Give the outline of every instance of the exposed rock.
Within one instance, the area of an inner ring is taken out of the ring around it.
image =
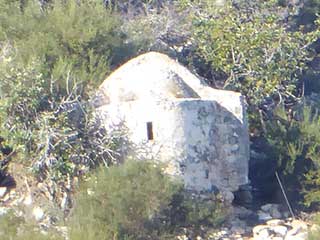
[[[230,223],[230,228],[229,228],[231,233],[234,235],[241,235],[239,236],[243,235],[248,232],[247,229],[247,225],[245,221],[241,220],[236,218],[237,219],[232,220]]]
[[[277,219],[282,218],[283,215],[281,214],[280,209],[280,205],[276,204],[266,204],[262,206],[261,205],[261,209],[262,210],[258,211],[259,218],[261,221],[265,221],[270,219],[273,218]]]
[[[177,236],[177,240],[191,240],[185,235],[180,235],[182,236]]]
[[[303,230],[307,230],[308,228],[307,224],[303,221],[299,220],[293,220],[290,225],[294,228],[293,229]]]
[[[256,226],[252,229],[253,235],[259,235],[259,233],[263,230],[269,228],[265,225],[258,225]]]
[[[300,228],[293,228],[289,230],[287,234],[289,236],[294,236],[299,233],[299,231],[302,229]]]
[[[261,230],[256,232],[254,235],[254,239],[257,240],[266,240],[270,239],[270,234],[268,228],[262,228]]]
[[[252,230],[254,238],[254,240],[306,240],[307,238],[307,234],[308,230],[307,225],[306,223],[300,220],[294,220],[290,219],[284,220],[277,219],[268,220],[266,225],[259,225],[255,226]],[[270,210],[272,208],[263,208],[266,210]]]
[[[222,230],[213,233],[209,235],[209,239],[215,239],[213,240],[224,239],[228,239],[228,235],[230,235],[230,231],[229,233],[228,229],[220,229]]]
[[[266,222],[268,223],[254,226],[247,226],[247,222],[239,219],[234,215],[235,219],[232,219],[224,225],[227,226],[213,232],[208,232],[205,234],[201,234],[202,239],[215,240],[279,240],[307,240],[307,229],[299,228],[298,231],[292,232],[291,229],[293,229],[292,222],[296,220],[295,227],[299,221],[300,223],[299,225],[305,225],[307,226],[306,222],[300,220],[284,219],[273,219]],[[185,236],[189,236],[190,240],[194,240],[197,238],[195,237],[190,238],[190,234],[185,234]]]
[[[3,198],[1,200],[4,202],[6,202],[10,200],[10,194],[5,194]]]
[[[266,222],[266,224],[270,226],[284,225],[285,223],[285,221],[280,219],[272,219]]]
[[[39,221],[43,220],[43,219],[45,216],[43,209],[39,207],[34,207],[32,211],[33,217],[34,215],[35,220],[39,222]]]
[[[246,232],[244,228],[239,226],[234,226],[231,228],[231,232],[237,234],[241,235],[245,233]]]
[[[3,198],[7,192],[7,187],[0,187],[0,198]]]
[[[276,226],[272,227],[272,230],[273,232],[282,236],[285,236],[288,230],[287,231],[287,227],[283,226]]]
[[[261,205],[261,210],[263,210],[265,212],[270,212],[272,209],[277,208],[278,208],[279,205],[277,204],[272,204],[268,203],[270,204],[266,204],[262,206]]]
[[[4,207],[0,207],[0,216],[4,215],[10,210],[8,208]]]
[[[254,213],[253,211],[241,206],[235,206],[234,208],[233,206],[233,210],[232,212],[233,216],[235,216],[237,218],[242,219],[246,219],[253,215]]]
[[[299,233],[295,235],[286,235],[286,236],[284,240],[306,240],[308,237],[308,233],[306,232],[303,232]]]
[[[289,218],[290,214],[288,211],[284,211],[283,213],[282,211],[282,216],[285,218]]]
[[[27,194],[24,198],[24,202],[23,200],[24,205],[28,205],[27,206],[32,204],[33,201],[32,198],[31,194]]]
[[[310,231],[313,232],[320,232],[320,226],[316,224],[314,224],[310,227]]]
[[[282,216],[282,215],[278,209],[278,208],[275,207],[270,210],[270,214],[272,217],[273,218],[281,218]]]
[[[270,214],[263,211],[258,210],[260,211],[257,212],[258,216],[258,219],[261,221],[267,221],[272,219],[272,216]]]
[[[234,196],[231,191],[221,191],[220,193],[223,198],[225,201],[230,203],[234,200]],[[195,190],[197,190],[196,188]]]

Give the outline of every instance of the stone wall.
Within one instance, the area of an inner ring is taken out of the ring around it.
[[[96,113],[102,123],[110,133],[119,126],[124,126],[127,132],[128,141],[123,150],[122,156],[138,159],[151,159],[165,163],[167,172],[184,180],[185,185],[187,189],[199,191],[217,191],[229,193],[237,190],[240,185],[248,183],[249,138],[243,97],[239,93],[214,89],[207,86],[187,69],[175,61],[162,54],[156,53],[148,53],[131,60],[110,75],[100,87],[97,109]]]
[[[243,131],[242,124],[235,116],[215,101],[208,101],[193,99],[183,99],[183,100],[160,102],[150,102],[147,104],[143,101],[128,102],[117,105],[105,105],[99,108],[105,119],[104,123],[107,129],[111,130],[118,125],[124,123],[128,131],[128,139],[130,139],[130,150],[126,149],[127,155],[133,156],[139,159],[154,159],[162,162],[167,163],[167,172],[173,175],[182,176],[185,182],[186,188],[194,190],[206,190],[223,189],[229,191],[236,191],[239,185],[248,183],[248,167],[248,144],[247,133]],[[149,139],[151,134],[147,131],[152,131],[152,139]]]

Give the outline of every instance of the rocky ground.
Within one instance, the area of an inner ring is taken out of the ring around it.
[[[307,218],[301,216],[289,217],[289,212],[281,210],[282,206],[278,204],[267,204],[262,206],[258,211],[253,211],[240,206],[234,206],[232,215],[221,229],[213,231],[208,230],[204,236],[199,236],[194,239],[199,240],[274,240],[306,240],[308,237],[308,231],[320,230],[320,227],[311,223],[309,214]],[[178,237],[179,240],[194,240],[188,236],[188,233],[185,234]]]
[[[203,228],[197,237],[190,237],[195,235],[190,229],[183,229],[183,232],[175,239],[180,240],[265,240],[306,240],[308,236],[308,231],[319,229],[319,226],[313,225],[306,217],[297,217],[290,216],[288,211],[283,210],[283,206],[276,204],[266,204],[256,211],[250,210],[241,206],[233,206],[231,214],[222,228],[218,230],[207,229]],[[38,199],[42,193],[45,198],[45,190],[38,185],[38,194],[30,194],[29,184],[25,181],[25,192],[21,196],[21,191],[19,192],[14,188],[0,187],[0,216],[7,213],[10,208],[15,209],[17,215],[25,214],[27,218],[32,218],[38,223],[41,228],[46,229],[54,225],[55,219],[51,215],[48,206],[41,205]],[[60,231],[66,231],[66,229],[60,227]],[[23,211],[19,206],[24,206]]]
[[[296,216],[292,216],[285,206],[277,204],[266,204],[261,206],[258,210],[251,210],[242,206],[233,206],[226,222],[220,229],[216,230],[208,228],[204,228],[200,230],[198,236],[190,229],[183,229],[181,233],[175,238],[178,240],[307,240],[309,230],[320,230],[320,227],[311,223],[310,218],[310,214],[305,214],[301,213]],[[5,180],[6,184],[1,184],[0,189],[0,216],[5,214],[12,208],[17,216],[22,216],[27,220],[31,219],[39,225],[42,230],[45,230],[56,225],[63,217],[63,212],[66,212],[70,205],[72,191],[70,183],[60,187],[49,182],[39,182],[31,177],[23,174],[23,170],[17,163],[11,171],[14,173],[20,173],[13,176],[8,176]],[[66,235],[66,228],[61,226],[56,229]],[[15,179],[14,183],[11,179]]]
[[[300,220],[284,219],[285,220],[277,219],[272,219],[263,224],[252,227],[248,226],[242,227],[235,225],[230,228],[224,228],[219,231],[210,234],[204,239],[217,240],[303,240],[307,239],[308,225],[306,222]],[[202,237],[197,239],[203,239]],[[185,237],[181,239],[186,239]],[[242,223],[239,224],[242,225]]]

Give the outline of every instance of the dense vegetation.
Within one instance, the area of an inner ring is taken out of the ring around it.
[[[274,179],[274,173],[278,171],[285,180],[288,189],[294,192],[298,190],[305,193],[304,203],[309,206],[313,203],[315,207],[319,201],[319,141],[317,136],[319,131],[318,104],[317,95],[319,91],[318,83],[319,77],[317,61],[319,50],[319,23],[314,13],[315,9],[319,9],[318,1],[306,1],[301,8],[289,2],[270,1],[258,2],[241,1],[227,2],[222,7],[211,1],[191,1],[185,0],[180,2],[180,8],[192,10],[189,16],[192,21],[192,32],[190,37],[193,47],[190,55],[191,63],[199,73],[208,78],[211,85],[222,88],[240,91],[246,98],[248,108],[252,149],[258,149],[259,153],[264,153],[259,161],[265,156],[266,165],[271,169],[269,179]],[[301,15],[313,16],[306,22],[300,21]]]
[[[9,161],[21,164],[32,171],[38,179],[63,182],[67,179],[84,174],[102,164],[109,166],[117,163],[116,148],[123,139],[123,133],[106,137],[102,129],[96,129],[90,122],[90,107],[87,102],[95,89],[112,70],[131,57],[150,50],[159,50],[175,57],[206,79],[209,85],[219,88],[239,91],[245,96],[248,110],[252,148],[265,156],[264,163],[272,164],[270,177],[277,171],[285,181],[287,188],[295,193],[300,190],[304,205],[318,210],[320,199],[320,140],[319,95],[320,91],[319,76],[320,31],[317,14],[320,10],[320,0],[306,0],[297,5],[290,0],[246,1],[226,1],[223,5],[211,0],[139,1],[95,1],[74,1],[0,0],[0,177],[4,174]],[[103,219],[110,228],[110,234],[127,234],[137,227],[136,223],[107,222],[111,219]],[[155,207],[148,204],[151,216],[169,204],[175,194],[171,190],[160,196],[165,198]],[[141,234],[153,235],[140,225]],[[137,209],[141,218],[146,219],[146,213]],[[128,214],[120,209],[117,214]],[[169,183],[158,180],[163,186]],[[109,194],[111,190],[100,194]]]
[[[174,233],[182,227],[187,227],[200,228],[201,224],[204,224],[216,227],[222,222],[225,213],[222,207],[222,203],[214,196],[209,200],[192,200],[192,196],[182,191],[182,185],[174,179],[170,179],[163,175],[159,166],[155,166],[154,163],[128,162],[121,166],[107,169],[103,168],[87,182],[87,186],[80,192],[76,199],[76,207],[71,218],[71,229],[70,233],[71,239],[170,239],[174,238]],[[190,204],[191,201],[195,202],[197,205]]]
[[[1,64],[0,101],[0,110],[1,136],[6,140],[3,144],[12,148],[16,155],[15,160],[24,159],[23,164],[32,165],[36,172],[53,170],[52,177],[56,178],[68,175],[77,171],[79,163],[90,164],[102,160],[106,163],[107,153],[102,148],[93,150],[94,146],[99,147],[97,143],[92,142],[96,134],[102,134],[99,130],[91,129],[87,120],[90,111],[85,104],[88,97],[110,71],[111,66],[116,65],[128,57],[139,48],[138,40],[134,46],[127,40],[126,35],[118,29],[121,23],[117,14],[110,12],[100,3],[93,1],[85,1],[78,3],[71,1],[64,3],[56,1],[40,8],[37,1],[31,1],[24,5],[22,11],[19,1],[1,1],[0,6],[1,14],[0,27],[3,56]],[[74,116],[75,112],[75,107],[81,110],[82,114]]]
[[[85,182],[81,187],[75,197],[75,207],[66,223],[69,228],[69,239],[74,240],[107,240],[112,239],[116,240],[131,239],[173,239],[183,228],[188,227],[194,229],[194,235],[203,226],[218,227],[223,221],[227,212],[221,200],[213,194],[205,199],[197,198],[190,193],[184,192],[182,184],[175,179],[171,179],[164,175],[160,167],[150,162],[140,162],[128,161],[122,165],[99,169],[87,177]],[[61,234],[56,231],[49,233],[51,238],[38,232],[32,222],[27,222],[21,217],[17,217],[13,214],[8,214],[0,220],[0,236],[5,239],[35,239],[31,236],[36,235],[38,239],[58,239]]]

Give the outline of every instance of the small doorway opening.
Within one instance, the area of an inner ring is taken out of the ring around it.
[[[154,123],[150,122],[145,123],[147,124],[147,136],[148,140],[154,140],[153,128],[153,124]]]

